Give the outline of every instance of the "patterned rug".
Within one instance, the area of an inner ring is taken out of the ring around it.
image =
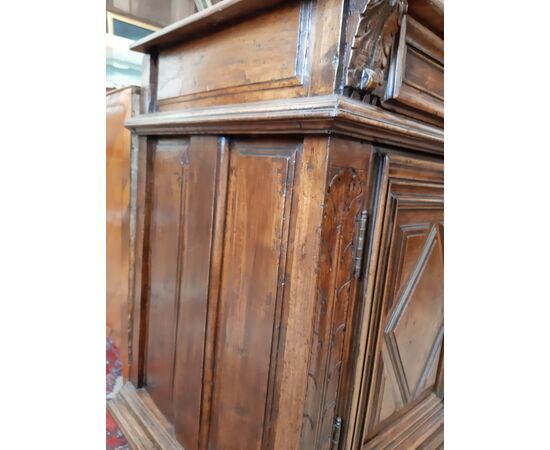
[[[107,337],[106,346],[106,391],[107,399],[115,395],[122,386],[123,382],[121,373],[122,369],[122,363],[121,363],[118,350],[111,341]],[[109,411],[107,409],[106,414],[106,446],[107,450],[131,450],[128,442]]]

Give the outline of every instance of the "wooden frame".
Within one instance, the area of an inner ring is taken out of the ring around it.
[[[153,31],[153,32],[159,30],[159,27],[152,25],[142,21],[125,16],[121,14],[110,11],[106,11],[107,23],[107,34],[114,34],[114,19],[142,28]]]

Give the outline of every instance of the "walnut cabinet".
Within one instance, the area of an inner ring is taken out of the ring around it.
[[[279,1],[225,0],[208,9],[137,42],[134,49],[145,53],[141,114],[126,121],[138,146],[135,203],[135,265],[131,282],[130,383],[110,406],[136,448],[184,448],[188,450],[331,450],[443,448],[443,2],[435,0],[327,0]]]

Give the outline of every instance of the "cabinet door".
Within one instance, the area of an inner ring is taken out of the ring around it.
[[[443,238],[444,225],[442,164],[392,155],[385,158],[384,175],[379,196],[380,204],[379,229],[380,245],[374,262],[375,270],[370,308],[370,317],[367,341],[367,369],[362,388],[367,393],[361,443],[361,449],[398,448],[438,448],[443,442]]]

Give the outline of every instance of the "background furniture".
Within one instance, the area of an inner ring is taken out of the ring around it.
[[[107,335],[119,349],[123,366],[123,375],[126,380],[128,374],[128,308],[130,273],[133,266],[132,256],[133,250],[131,231],[131,168],[132,164],[131,133],[124,126],[125,121],[139,112],[139,88],[132,86],[126,88],[108,91],[106,97],[106,208],[106,249],[107,267],[106,282],[107,290],[106,299]]]
[[[137,42],[133,50],[145,52],[143,114],[126,121],[139,141],[136,199],[136,259],[132,311],[130,384],[111,406],[139,445],[162,441],[161,447],[193,450],[443,448],[443,3],[437,0],[278,0],[227,0]]]

